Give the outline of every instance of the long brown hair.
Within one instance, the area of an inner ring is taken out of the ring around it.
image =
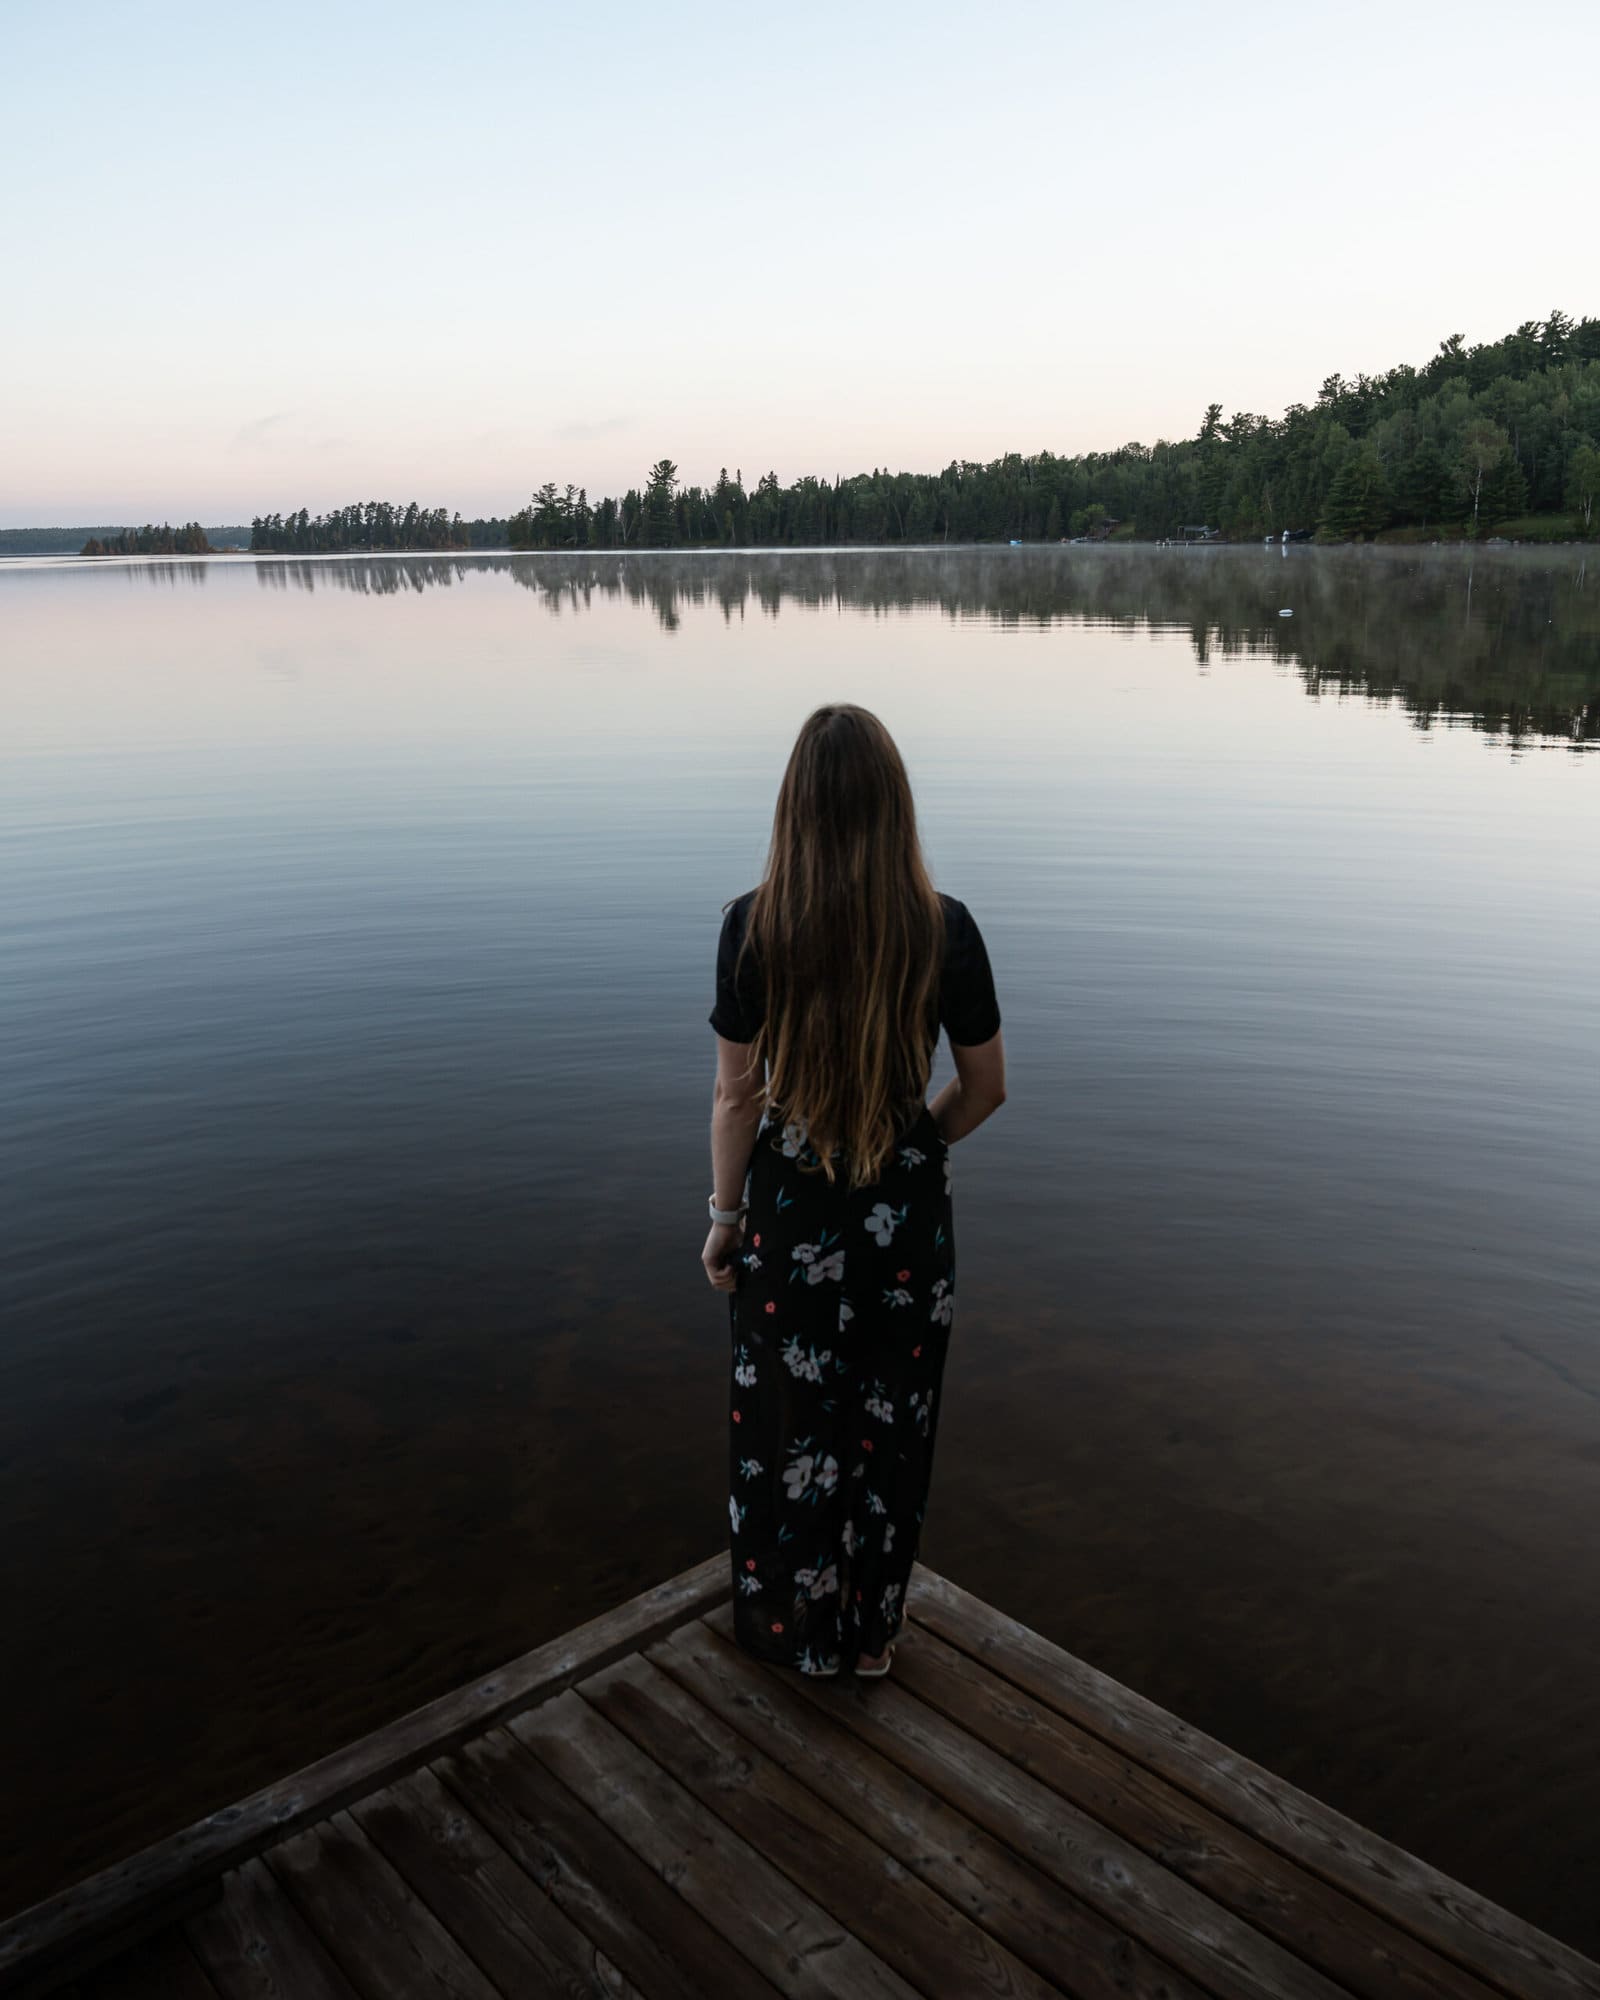
[[[851,1189],[874,1182],[928,1083],[945,930],[943,909],[922,857],[911,788],[898,748],[878,717],[851,703],[817,707],[799,732],[780,786],[764,878],[752,896],[739,955],[754,953],[765,983],[765,1016],[751,1047],[748,1073],[766,1071],[768,1119],[803,1126],[807,1144],[798,1157],[800,1168],[838,1179],[835,1155],[842,1155]]]

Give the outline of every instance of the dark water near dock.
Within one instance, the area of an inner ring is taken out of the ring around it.
[[[1576,552],[1086,551],[24,565],[0,568],[0,1096],[7,1206],[0,1252],[0,1546],[5,1552],[0,1911],[18,1906],[701,1558],[724,1537],[725,1308],[702,1280],[712,961],[722,900],[757,880],[782,759],[815,702],[849,697],[881,712],[908,756],[935,876],[983,922],[1006,1016],[1011,1101],[955,1155],[961,1291],[924,1553],[930,1563],[1187,1718],[1593,1955],[1600,1790],[1600,1233],[1600,572]]]

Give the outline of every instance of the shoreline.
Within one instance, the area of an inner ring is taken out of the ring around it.
[[[1370,539],[1309,541],[1287,544],[1276,538],[1249,537],[1186,542],[1118,536],[1095,542],[996,541],[980,542],[761,544],[739,545],[711,544],[570,549],[480,548],[386,548],[296,551],[219,549],[200,554],[123,554],[85,555],[79,550],[0,552],[0,567],[56,566],[156,566],[183,563],[263,563],[510,559],[585,559],[755,557],[963,555],[1056,552],[1212,553],[1221,550],[1295,554],[1359,551],[1416,553],[1444,549],[1479,554],[1511,551],[1600,551],[1600,538],[1486,537],[1435,536],[1424,539],[1393,532]]]

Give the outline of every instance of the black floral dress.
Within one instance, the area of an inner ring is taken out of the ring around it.
[[[925,1101],[909,1115],[877,1182],[855,1190],[802,1167],[817,1159],[802,1125],[762,1121],[744,1185],[748,1211],[730,1302],[730,1529],[736,1634],[743,1648],[760,1657],[816,1674],[850,1670],[859,1655],[878,1655],[898,1633],[928,1497],[957,1282],[950,1152]],[[986,952],[965,907],[946,898],[951,934],[939,1011],[957,1042],[988,1041],[1000,1026]],[[749,1040],[754,1002],[722,979],[713,1025],[733,1039]],[[725,925],[720,964],[726,972],[738,941],[738,904]]]

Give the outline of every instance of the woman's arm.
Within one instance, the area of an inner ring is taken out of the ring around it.
[[[1006,1099],[1006,1071],[1003,1030],[982,1044],[968,1045],[949,1044],[956,1071],[929,1106],[935,1122],[947,1144],[953,1144],[986,1120]]]
[[[764,1103],[764,1081],[745,1075],[750,1053],[749,1046],[717,1036],[718,1065],[711,1115],[711,1145],[715,1206],[725,1209],[737,1208],[742,1200],[747,1173]],[[714,1288],[724,1291],[734,1290],[737,1275],[731,1259],[742,1237],[741,1226],[712,1224],[702,1254],[702,1263]]]
[[[764,1079],[745,1075],[750,1053],[749,1046],[717,1036],[718,1069],[714,1085],[711,1121],[713,1184],[717,1208],[736,1208],[742,1199],[750,1158],[764,1103]]]

